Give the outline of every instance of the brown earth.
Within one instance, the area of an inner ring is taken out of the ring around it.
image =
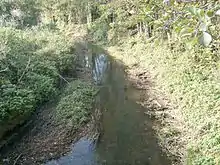
[[[148,111],[144,112],[147,116],[150,116],[155,123],[154,129],[159,137],[161,147],[167,155],[172,161],[176,165],[183,164],[182,159],[185,155],[181,152],[184,151],[184,146],[185,146],[182,142],[180,138],[181,136],[178,127],[180,123],[173,115],[174,108],[172,104],[166,97],[166,96],[159,92],[156,88],[154,84],[154,79],[151,75],[147,68],[143,68],[137,64],[135,64],[126,69],[127,74],[128,78],[132,84],[135,88],[139,89],[141,94],[138,103]]]

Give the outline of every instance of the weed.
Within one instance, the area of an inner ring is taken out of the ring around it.
[[[65,124],[70,126],[74,129],[77,129],[90,118],[90,114],[92,113],[92,108],[95,96],[97,90],[92,86],[94,85],[78,80],[72,82],[67,86],[59,103],[57,107],[56,112],[57,120],[61,123],[65,123]]]

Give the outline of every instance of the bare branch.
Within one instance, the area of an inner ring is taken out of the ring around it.
[[[18,81],[18,83],[21,81],[27,71],[28,71],[31,60],[30,56],[29,59],[25,69]]]
[[[0,70],[0,73],[4,72],[8,70],[8,68],[4,68],[6,69]]]

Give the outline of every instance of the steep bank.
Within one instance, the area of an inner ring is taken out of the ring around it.
[[[148,67],[141,65],[145,62],[140,60],[138,54],[136,54],[134,49],[128,51],[127,48],[114,46],[108,48],[109,53],[116,59],[122,62],[126,67],[125,71],[127,75],[127,77],[130,81],[133,87],[139,90],[141,94],[135,93],[139,98],[136,103],[144,108],[143,112],[145,116],[149,116],[150,120],[153,121],[153,127],[152,127],[155,132],[155,137],[157,137],[158,144],[162,150],[169,159],[171,164],[179,165],[183,163],[185,151],[185,142],[183,142],[180,135],[183,128],[180,132],[179,127],[182,127],[181,123],[183,119],[177,119],[176,116],[178,112],[174,111],[171,103],[169,99],[157,88],[156,84],[156,80],[151,71]],[[145,140],[148,141],[147,137]]]
[[[110,54],[117,59],[122,61],[127,67],[128,75],[136,77],[138,85],[145,86],[149,83],[145,81],[150,77],[151,84],[152,102],[156,104],[159,108],[150,113],[157,119],[162,127],[157,128],[157,132],[160,137],[160,142],[169,153],[178,157],[182,164],[197,164],[195,165],[209,164],[214,165],[219,163],[219,143],[220,145],[219,136],[219,101],[218,97],[219,89],[219,77],[217,73],[218,69],[214,64],[219,63],[207,57],[205,61],[201,62],[202,58],[208,54],[200,54],[200,57],[187,51],[183,52],[170,50],[166,45],[157,45],[153,43],[151,44],[137,38],[131,38],[125,41],[122,45],[110,47],[109,50]],[[148,104],[144,100],[139,103],[148,106]]]
[[[4,165],[16,163],[22,165],[37,164],[41,164],[46,162],[52,159],[58,158],[62,155],[70,151],[70,145],[93,130],[94,121],[91,115],[95,115],[92,109],[95,95],[96,91],[92,85],[88,82],[78,80],[71,82],[71,85],[68,85],[65,91],[61,96],[61,97],[48,103],[44,106],[36,111],[33,116],[29,119],[27,123],[19,129],[13,132],[17,138],[12,141],[5,146],[1,150],[1,157]],[[73,89],[70,92],[69,89]]]
[[[51,50],[46,47],[42,47],[45,51],[42,56],[45,55],[44,62],[48,62],[48,65],[43,67],[48,67],[49,69],[55,64],[48,59],[48,55],[55,63],[62,65],[62,69],[54,73],[57,79],[57,84],[53,86],[56,90],[56,94],[47,97],[49,101],[39,104],[35,111],[34,107],[26,118],[18,122],[22,125],[19,125],[5,136],[1,141],[1,151],[0,153],[1,163],[6,164],[40,164],[49,160],[60,156],[70,150],[70,144],[78,139],[85,134],[92,130],[94,124],[92,106],[93,108],[94,100],[97,91],[92,82],[91,71],[87,70],[84,65],[80,60],[80,55],[78,49],[83,50],[85,54],[87,50],[86,45],[82,42],[80,49],[76,46],[77,44],[72,41],[69,45],[65,45],[67,50],[64,49],[63,45],[60,45],[60,50],[57,45],[61,44],[58,39],[53,41],[57,43],[54,46],[50,45]],[[24,77],[34,70],[28,68],[24,76]],[[78,41],[83,41],[82,36],[72,36],[77,37]],[[36,84],[44,87],[42,83],[36,80]],[[39,59],[34,62],[37,63],[43,62]],[[46,74],[47,72],[42,71],[42,74]],[[53,50],[54,54],[49,52]],[[15,127],[18,123],[14,123]],[[39,54],[35,54],[36,57]]]
[[[68,71],[72,71],[74,75],[75,65],[75,55],[73,51],[73,42],[70,38],[66,38],[60,31],[53,31],[33,29],[25,30],[20,30],[13,28],[6,27],[4,28],[0,28],[0,36],[1,50],[0,61],[1,59],[0,68],[0,110],[0,140],[6,132],[11,130],[28,119],[33,112],[44,103],[46,102],[59,93],[60,77],[64,72],[68,74]]]

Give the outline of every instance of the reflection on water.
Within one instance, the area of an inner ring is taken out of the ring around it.
[[[72,152],[67,155],[57,160],[53,160],[53,161],[47,163],[46,165],[96,165],[98,164],[94,161],[96,160],[94,152],[95,148],[95,143],[89,139],[83,138],[76,143],[72,146]]]
[[[107,55],[103,54],[99,54],[101,55],[94,55],[92,59],[93,59],[93,77],[95,81],[97,84],[101,84],[103,79],[104,78],[106,69],[107,69],[108,63]]]
[[[98,156],[99,156],[96,152],[96,143],[92,140],[86,137],[84,137],[81,139],[71,147],[71,152],[65,156],[64,156],[57,160],[53,160],[45,164],[46,165],[101,165],[103,164],[99,162]],[[104,80],[109,63],[107,56],[108,55],[102,54],[97,55],[95,54],[90,55],[92,56],[86,55],[84,59],[84,64],[87,68],[91,68],[92,69],[93,77],[94,81],[98,84],[101,84]]]

